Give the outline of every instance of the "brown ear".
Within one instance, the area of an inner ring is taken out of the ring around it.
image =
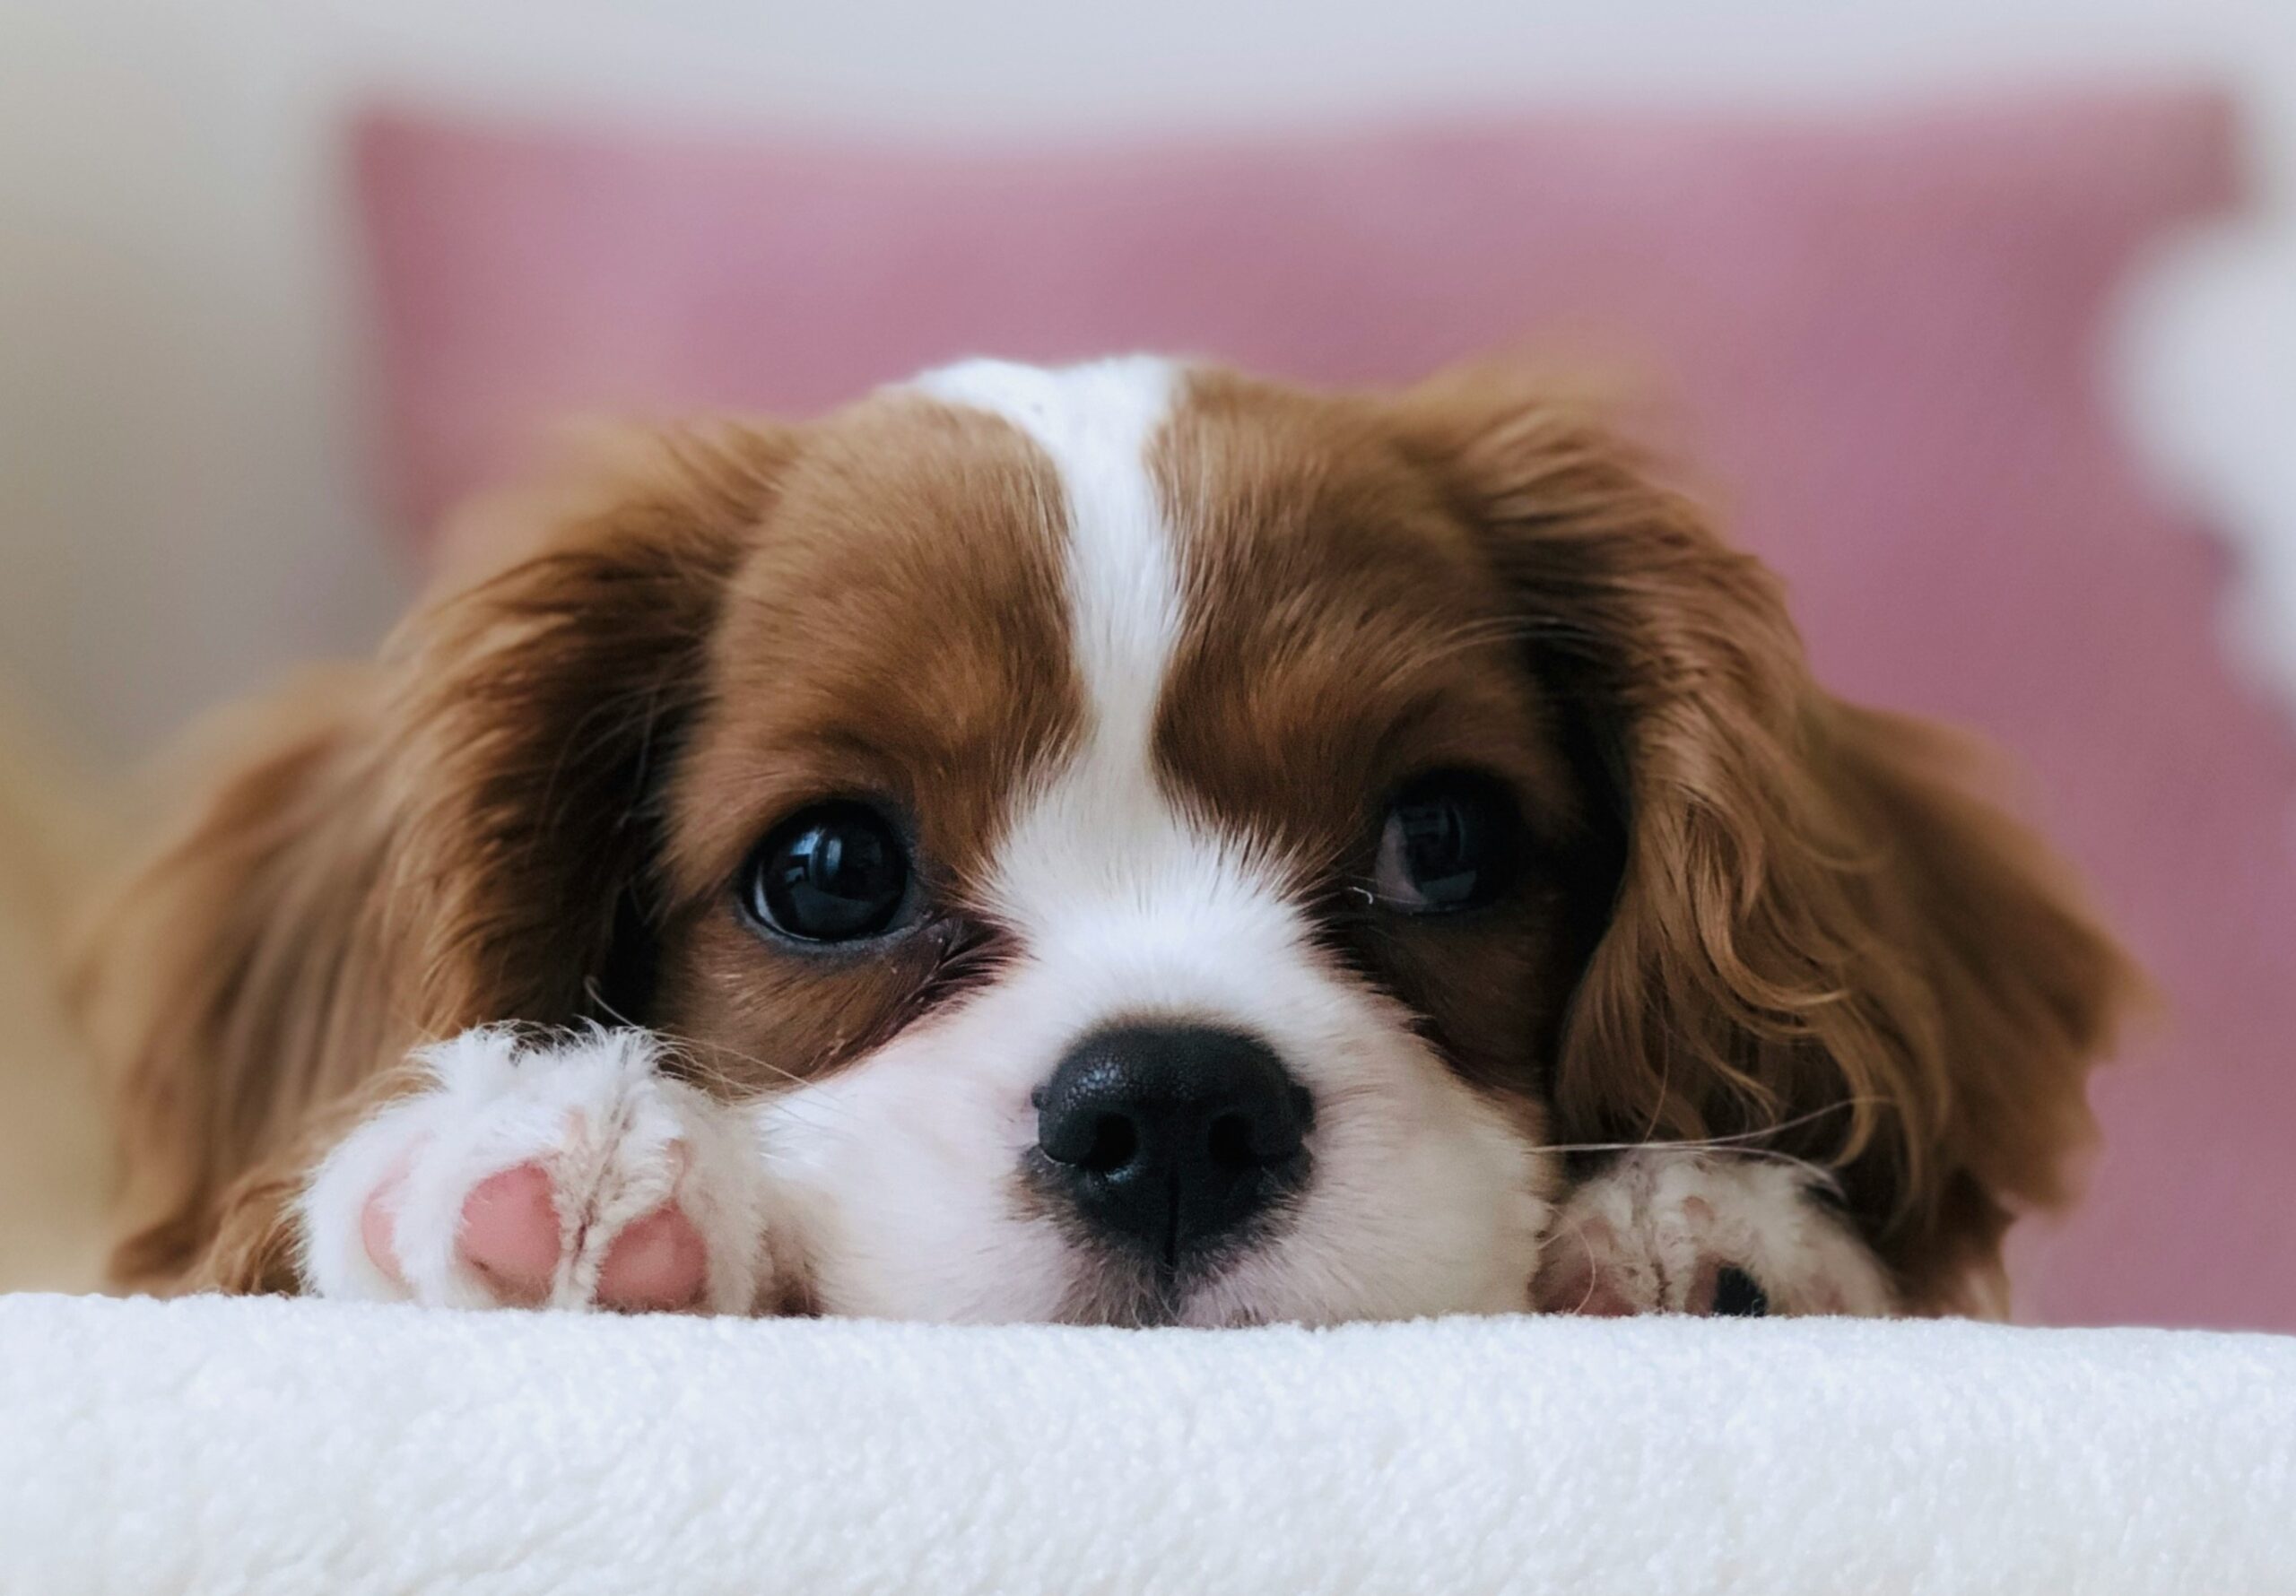
[[[1405,432],[1481,526],[1523,618],[1535,671],[1583,728],[1622,845],[1615,896],[1573,1001],[1554,1068],[1560,1135],[1574,1142],[1744,1136],[1835,1169],[1853,1213],[1918,1308],[1978,1307],[1998,1285],[1999,1239],[2014,1212],[2066,1200],[2073,1155],[2092,1134],[2083,1080],[2140,981],[2039,842],[1968,789],[1969,748],[1934,727],[1838,701],[1813,682],[1776,581],[1754,559],[1724,546],[1685,499],[1655,483],[1640,459],[1570,404],[1542,397],[1517,377],[1486,373],[1438,378],[1405,401]]]
[[[790,442],[782,433],[733,430],[650,442],[573,489],[495,504],[521,545],[506,565],[418,607],[372,665],[343,672],[250,713],[216,780],[156,855],[123,880],[85,937],[77,984],[82,1013],[111,1071],[127,1178],[113,1274],[123,1283],[158,1287],[220,1273],[201,1263],[246,1180],[273,1180],[314,1127],[417,1042],[498,1019],[560,1023],[583,1017],[603,982],[619,1004],[641,989],[653,794],[702,683],[720,594],[764,511]],[[239,1287],[273,1284],[284,1263],[264,1237],[220,1272]]]

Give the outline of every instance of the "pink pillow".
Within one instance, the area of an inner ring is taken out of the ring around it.
[[[2046,1320],[2296,1327],[2296,741],[2229,675],[2214,645],[2220,552],[2152,498],[2100,404],[2100,328],[2130,256],[2168,230],[2231,203],[2230,117],[2216,98],[2170,94],[1815,125],[1572,117],[1441,131],[1047,154],[932,154],[782,141],[708,143],[593,133],[509,132],[386,114],[362,126],[358,167],[374,255],[399,501],[418,522],[503,467],[543,421],[572,412],[731,406],[807,413],[941,360],[979,351],[1048,360],[1135,347],[1204,353],[1310,380],[1391,381],[1512,344],[1622,362],[1680,401],[1678,443],[1709,471],[1735,533],[1787,572],[1821,672],[1846,692],[1977,725],[2011,747],[2034,776],[2031,810],[2079,860],[2173,1001],[2170,1019],[2095,1089],[2108,1141],[2079,1216],[2026,1241],[2019,1272],[2023,1313]]]

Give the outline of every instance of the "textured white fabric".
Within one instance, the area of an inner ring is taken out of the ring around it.
[[[1855,1322],[1461,1320],[1318,1332],[942,1329],[846,1322],[627,1319],[251,1300],[128,1301],[28,1297],[0,1300],[0,1589],[9,1592],[425,1592],[934,1593],[1224,1592],[1602,1593],[2241,1592],[2296,1592],[2296,1339]]]

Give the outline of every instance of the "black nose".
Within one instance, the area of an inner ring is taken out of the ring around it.
[[[1204,1027],[1135,1025],[1098,1031],[1073,1048],[1038,1095],[1039,1149],[1078,1212],[1097,1232],[1175,1267],[1239,1228],[1305,1178],[1304,1139],[1312,1119],[1311,1100],[1266,1045],[1239,1033]]]

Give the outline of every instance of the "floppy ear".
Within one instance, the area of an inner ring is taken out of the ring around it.
[[[577,486],[496,501],[488,516],[517,551],[493,574],[461,583],[415,610],[372,665],[338,672],[248,713],[221,775],[164,847],[121,883],[85,937],[76,987],[90,1032],[111,1066],[127,1177],[114,1277],[144,1287],[196,1279],[248,1288],[286,1283],[282,1239],[257,1222],[214,1259],[226,1212],[266,1206],[229,1183],[294,1180],[300,1141],[415,1043],[500,1019],[562,1024],[586,1016],[600,986],[618,1009],[643,1005],[654,795],[702,685],[721,593],[766,508],[790,441],[779,432],[730,430],[650,440]]]
[[[415,616],[388,655],[384,760],[394,769],[395,840],[382,888],[415,970],[406,998],[425,1028],[441,1034],[505,1019],[555,1024],[586,1015],[595,989],[633,1015],[648,1000],[643,935],[659,817],[653,806],[704,690],[723,594],[762,520],[793,445],[787,433],[732,429],[649,439],[580,491],[587,507],[569,514],[563,490],[542,516],[515,499],[496,510],[508,539],[541,522],[544,540],[498,573]]]
[[[1403,402],[1405,433],[1480,528],[1523,622],[1535,671],[1581,733],[1589,780],[1617,831],[1617,888],[1571,1003],[1554,1064],[1553,1103],[1565,1141],[1641,1141],[1740,1135],[1835,1169],[1851,1211],[1917,1308],[1981,1307],[1997,1289],[1999,1240],[2014,1212],[2066,1200],[2073,1154],[2093,1134],[2083,1080],[2140,982],[2039,842],[1970,790],[1970,747],[1935,727],[1836,700],[1813,683],[1774,577],[1752,558],[1724,546],[1685,499],[1657,484],[1633,453],[1576,411],[1499,373],[1439,377]]]

